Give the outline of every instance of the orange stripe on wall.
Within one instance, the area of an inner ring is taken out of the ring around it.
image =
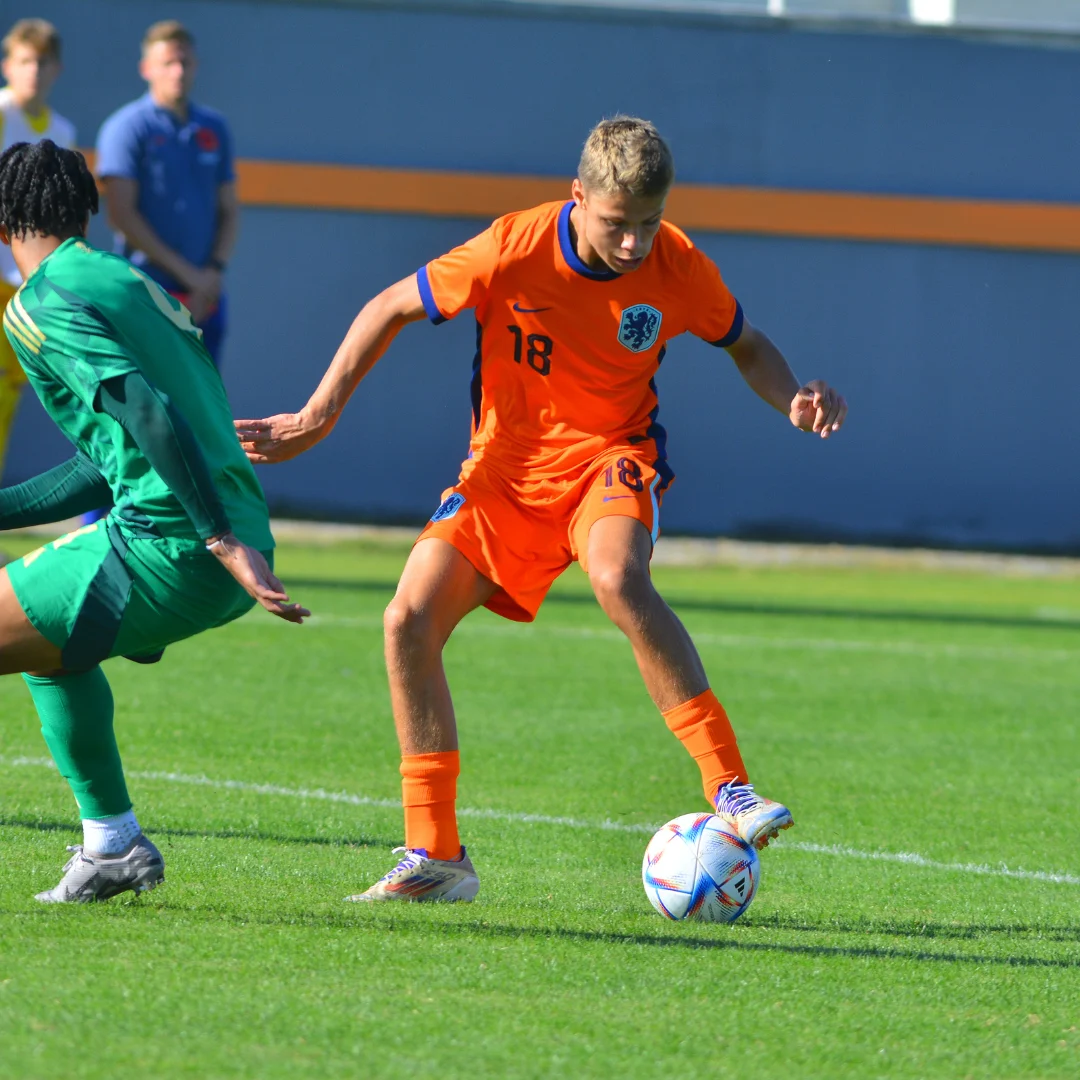
[[[245,205],[281,206],[490,218],[510,211],[569,196],[570,181],[566,179],[443,171],[409,170],[243,160],[237,164],[240,196]]]
[[[806,191],[730,186],[682,184],[675,187],[668,202],[668,217],[684,229],[763,235],[1080,253],[1080,205]],[[244,205],[490,219],[510,211],[569,196],[569,179],[562,178],[250,160],[237,162],[239,197]]]
[[[669,203],[671,219],[684,227],[715,231],[819,238],[967,246],[1080,253],[1080,205],[883,195],[684,185],[673,190]]]

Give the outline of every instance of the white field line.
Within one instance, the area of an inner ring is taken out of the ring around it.
[[[983,864],[972,864],[950,863],[928,859],[915,853],[868,852],[841,845],[823,845],[799,842],[793,843],[786,841],[778,843],[778,850],[793,848],[805,852],[856,859],[899,863],[929,869],[1070,885],[1080,885],[1080,876],[1055,872],[1012,869],[1004,865],[994,866]]]
[[[759,635],[723,634],[690,631],[696,644],[715,647],[830,652],[874,653],[922,658],[936,658],[1026,662],[1033,660],[1076,662],[1080,659],[1080,650],[1024,647],[965,646],[948,643],[926,643],[896,640],[873,640],[763,636]],[[539,625],[513,626],[466,621],[454,630],[456,636],[533,636],[537,635],[624,642],[625,636],[618,629]],[[305,622],[306,626],[317,628],[338,627],[382,631],[381,617],[365,616],[314,615]],[[286,625],[280,621],[269,625]]]
[[[785,840],[770,845],[770,850],[806,853],[849,859],[894,863],[924,869],[1076,886],[1080,886],[1079,875],[968,863],[952,863],[928,859],[915,853],[865,851],[842,845],[825,845]],[[204,776],[161,771],[132,771],[126,772],[130,778],[293,799],[321,801],[355,806],[400,809],[400,800],[376,798],[347,793],[232,780],[217,780]],[[458,816],[519,824],[542,825],[594,831],[611,831],[647,835],[654,833],[660,825],[616,822],[611,820],[591,821],[568,817],[510,812],[478,808],[458,807]],[[56,769],[54,763],[47,757],[0,757],[0,766]]]

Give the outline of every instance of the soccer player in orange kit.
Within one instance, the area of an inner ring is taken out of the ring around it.
[[[747,320],[713,262],[661,216],[675,174],[670,151],[650,122],[622,116],[598,123],[585,144],[570,200],[500,217],[483,233],[379,294],[360,312],[315,393],[301,412],[235,424],[251,461],[278,462],[296,456],[330,433],[350,395],[404,325],[427,316],[436,324],[475,308],[479,336],[472,383],[473,431],[469,458],[416,543],[385,616],[386,654],[393,711],[401,750],[406,837],[402,859],[386,876],[350,900],[472,900],[480,882],[459,838],[455,809],[459,756],[455,717],[442,662],[442,648],[459,621],[480,605],[513,620],[532,621],[554,579],[575,560],[582,563],[602,609],[627,636],[650,695],[667,723],[700,767],[706,798],[722,818],[759,849],[794,821],[787,807],[759,795],[749,782],[731,724],[713,692],[690,636],[653,587],[649,569],[663,494],[672,479],[653,381],[669,340],[687,331],[729,352],[750,388],[798,427],[827,439],[842,427],[846,401],[822,381],[800,384],[777,347]]]

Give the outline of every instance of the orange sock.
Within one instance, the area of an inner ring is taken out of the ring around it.
[[[403,755],[400,770],[402,777],[402,798],[405,820],[405,843],[409,849],[425,849],[430,857],[442,860],[458,859],[461,847],[455,813],[457,777],[460,771],[459,750],[415,755]]]
[[[711,805],[719,788],[730,781],[747,782],[747,774],[730,721],[723,707],[710,688],[692,699],[663,713],[666,724],[696,761],[700,769],[706,798]]]

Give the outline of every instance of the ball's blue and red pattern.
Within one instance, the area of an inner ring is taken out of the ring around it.
[[[654,835],[645,852],[642,875],[646,895],[659,913],[669,919],[711,922],[732,922],[744,913],[755,895],[759,879],[760,867],[757,852],[715,814],[699,813],[683,815],[667,823]]]

